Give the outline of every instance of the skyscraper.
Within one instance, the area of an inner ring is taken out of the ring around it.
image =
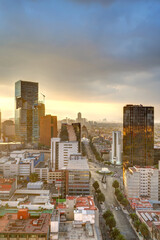
[[[34,106],[39,104],[38,103],[38,83],[34,82],[29,82],[20,80],[15,83],[15,127],[16,139],[23,142],[30,143],[32,142],[33,132],[33,116]]]
[[[42,102],[38,102],[38,106],[37,104],[34,105],[33,110],[33,119],[32,134],[32,142],[35,143],[39,143],[40,141],[40,123],[41,117],[45,116],[45,104]]]
[[[113,131],[112,134],[112,158],[111,160],[112,164],[120,165],[121,163],[121,132],[119,131]]]
[[[144,166],[152,166],[154,162],[154,107],[149,106],[135,105],[126,105],[123,110],[123,160],[124,164],[127,164],[133,166],[133,165]]]
[[[45,115],[47,116],[42,116],[40,120],[40,144],[44,145],[48,147],[50,147],[51,143],[51,138],[56,138],[58,133],[57,128],[57,116]]]

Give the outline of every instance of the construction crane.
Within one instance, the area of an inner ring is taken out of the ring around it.
[[[41,94],[43,97],[43,102],[45,105],[45,95],[41,93]]]

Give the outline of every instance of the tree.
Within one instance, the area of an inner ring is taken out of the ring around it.
[[[96,180],[93,184],[94,189],[97,190],[99,188],[99,184]]]
[[[137,219],[134,223],[134,227],[135,227],[137,232],[138,232],[141,224],[142,223],[138,220]]]
[[[112,187],[116,189],[117,188],[119,188],[119,183],[116,179],[112,184]]]
[[[126,240],[124,236],[120,234],[116,237],[116,240]]]
[[[117,187],[115,190],[115,195],[117,196],[120,192],[120,191]]]
[[[144,238],[146,239],[149,235],[149,231],[145,223],[142,223],[140,226],[140,231]]]
[[[109,210],[105,211],[105,213],[103,214],[103,218],[106,219],[112,216],[113,218],[113,213]]]
[[[123,196],[121,192],[117,195],[117,198],[120,203],[123,199]]]
[[[97,194],[100,194],[101,192],[102,191],[98,188],[96,191]]]
[[[36,173],[31,173],[29,178],[31,182],[37,182],[38,180],[38,174]]]
[[[125,198],[123,198],[121,202],[124,207],[126,207],[129,203],[127,199]]]
[[[114,228],[111,234],[112,238],[115,239],[116,239],[117,236],[121,234],[120,233],[119,229],[115,228]]]
[[[113,216],[111,217],[109,217],[107,223],[107,224],[109,227],[111,231],[113,227],[114,228],[116,226],[116,222]]]
[[[138,215],[137,217],[136,213],[131,213],[130,216],[133,222],[137,220],[138,220]]]
[[[97,201],[101,203],[105,201],[105,197],[103,193],[99,193],[98,196],[97,200],[99,200]]]

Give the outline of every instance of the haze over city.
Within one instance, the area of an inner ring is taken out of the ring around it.
[[[14,117],[14,83],[20,79],[26,81],[40,82],[40,92],[46,95],[46,112],[57,115],[61,119],[65,117],[75,118],[77,111],[81,111],[86,118],[97,120],[105,118],[109,121],[113,121],[122,122],[122,107],[127,103],[150,105],[155,106],[155,121],[160,122],[159,92],[160,84],[159,80],[160,76],[159,66],[160,60],[160,53],[159,48],[160,36],[159,32],[160,22],[160,2],[155,0],[151,1],[142,0],[128,1],[123,0],[119,1],[96,0],[92,1],[88,0],[63,0],[59,1],[41,0],[16,1],[2,0],[0,3],[0,76],[0,87],[1,95],[0,102],[3,119],[11,117]]]

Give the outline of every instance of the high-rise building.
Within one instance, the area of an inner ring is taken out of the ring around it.
[[[72,123],[72,125],[74,129],[76,137],[76,139],[78,142],[78,151],[80,154],[81,150],[81,124],[79,123]]]
[[[123,161],[124,165],[135,166],[135,165],[142,166],[152,166],[154,162],[154,107],[149,106],[135,105],[126,105],[123,110]]]
[[[32,131],[33,129],[32,136],[32,142],[35,143],[39,143],[40,141],[40,123],[41,117],[45,116],[45,104],[41,102],[38,102],[38,104],[34,105],[33,110],[33,124]]]
[[[121,132],[119,131],[113,131],[112,134],[112,155],[111,160],[112,164],[120,165],[121,163]]]
[[[48,147],[50,147],[51,143],[51,138],[56,138],[57,136],[57,116],[45,115],[47,116],[42,116],[40,120],[40,144],[44,145]]]
[[[85,196],[90,194],[89,185],[89,169],[87,161],[87,159],[79,155],[75,155],[77,154],[73,155],[72,155],[69,161],[67,166],[66,177],[66,194],[72,196],[81,196],[79,195]]]
[[[51,167],[53,171],[58,170],[65,169],[63,168],[67,167],[69,159],[70,159],[70,155],[79,153],[78,152],[78,142],[76,141],[61,141],[61,139],[59,138],[52,138],[51,141]]]
[[[145,197],[149,199],[158,201],[159,199],[159,169],[156,169],[152,167],[130,167],[124,171],[124,189],[125,193],[128,198]]]
[[[16,138],[17,140],[23,142],[30,143],[32,142],[33,132],[33,116],[34,106],[39,104],[38,103],[38,83],[34,82],[29,82],[20,80],[15,83],[15,126]]]

